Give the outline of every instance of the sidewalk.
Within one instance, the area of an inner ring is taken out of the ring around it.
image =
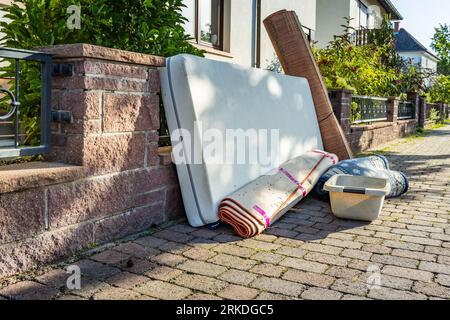
[[[0,299],[193,299],[433,299],[437,298],[450,299],[450,125],[422,139],[416,139],[395,145],[388,154],[393,168],[404,171],[411,179],[411,191],[401,198],[387,201],[381,219],[371,224],[338,220],[333,217],[327,204],[310,198],[302,202],[264,234],[254,239],[242,240],[234,236],[231,229],[224,227],[217,231],[190,228],[186,223],[176,224],[144,237],[116,243],[103,251],[66,264],[80,266],[82,275],[81,290],[66,289],[67,274],[62,265],[9,279],[0,285]],[[368,280],[380,281],[381,288],[372,288],[367,284]]]

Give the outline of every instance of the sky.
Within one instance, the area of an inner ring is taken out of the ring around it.
[[[404,19],[401,23],[401,27],[406,29],[410,33],[425,46],[431,50],[431,39],[434,34],[434,28],[439,26],[439,23],[443,24],[446,23],[450,25],[450,0],[391,0],[402,15]]]

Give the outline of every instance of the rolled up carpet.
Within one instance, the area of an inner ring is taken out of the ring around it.
[[[387,198],[391,198],[400,196],[408,191],[409,187],[409,182],[407,176],[401,172],[390,170],[389,163],[386,157],[379,155],[372,156],[343,161],[335,165],[322,175],[314,188],[314,193],[324,200],[328,200],[328,192],[323,189],[326,182],[335,175],[341,174],[345,174],[357,176],[364,176],[376,178],[382,178],[387,179],[390,189]]]
[[[237,191],[221,202],[219,209],[219,219],[232,226],[238,235],[244,238],[250,238],[260,234],[289,210],[308,194],[313,188],[322,174],[338,161],[338,156],[318,150],[313,150],[284,164],[279,168],[266,175],[260,177]]]

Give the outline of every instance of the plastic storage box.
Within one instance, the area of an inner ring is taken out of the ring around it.
[[[330,193],[331,206],[333,214],[339,218],[353,220],[367,221],[371,222],[377,219],[380,215],[384,203],[385,197],[388,193],[390,187],[386,179],[375,178],[359,176],[343,175],[335,175],[325,185],[324,189]]]

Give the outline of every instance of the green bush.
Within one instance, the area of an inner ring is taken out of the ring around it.
[[[436,109],[432,109],[430,112],[430,121],[432,121],[435,125],[442,124],[443,122],[443,120],[440,114]]]
[[[355,94],[380,97],[397,96],[405,92],[415,91],[419,92],[426,90],[425,81],[430,75],[426,72],[422,71],[409,61],[404,62],[400,56],[396,53],[394,44],[395,38],[389,17],[385,15],[381,28],[374,30],[370,30],[368,38],[368,44],[363,46],[355,46],[351,35],[356,31],[350,25],[351,19],[346,18],[346,24],[342,26],[344,30],[343,34],[335,37],[333,41],[324,49],[313,48],[314,53],[327,88],[347,89],[352,90]]]
[[[1,40],[6,47],[29,49],[41,46],[76,43],[87,43],[153,55],[168,56],[183,53],[202,55],[202,51],[195,48],[188,42],[189,38],[184,34],[183,23],[185,19],[181,16],[182,0],[136,0],[132,1],[118,0],[111,1],[105,0],[13,0],[12,4],[2,8],[6,13],[5,17],[9,22],[4,19],[0,22],[0,27],[4,35]],[[24,121],[29,143],[36,145],[39,141],[40,85],[38,76],[39,70],[37,65],[24,65],[21,76],[21,96],[22,100],[21,113],[21,120]],[[66,9],[72,5],[78,5],[81,9],[81,28],[71,30],[66,25],[68,18],[73,14]],[[13,66],[9,66],[0,70],[0,77],[12,76]]]
[[[450,104],[450,76],[440,75],[434,79],[431,86],[429,90],[428,100],[433,103],[444,102],[442,103]]]

